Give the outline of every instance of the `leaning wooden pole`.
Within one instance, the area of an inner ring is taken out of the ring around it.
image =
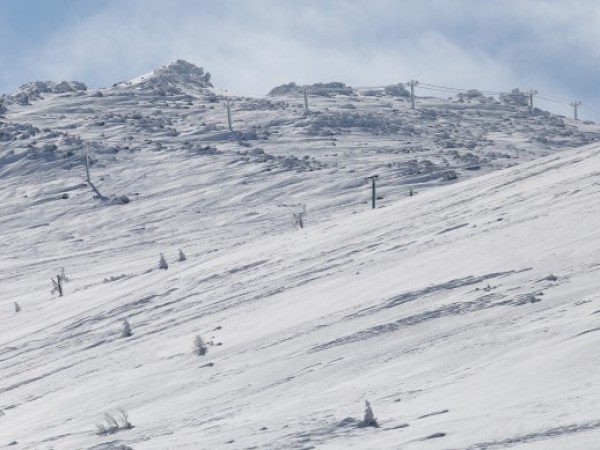
[[[59,275],[57,275],[57,284],[59,296],[62,297],[63,295],[62,281],[62,277]]]
[[[232,125],[231,108],[229,100],[228,99],[226,103],[227,111],[228,127],[230,131],[233,131]]]

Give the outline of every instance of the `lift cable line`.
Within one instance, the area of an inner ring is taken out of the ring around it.
[[[566,103],[570,102],[570,100],[565,98],[556,96],[551,94],[543,93],[542,94],[543,96],[551,98],[557,101],[563,102]]]
[[[435,85],[424,83],[420,83],[420,87],[425,88],[435,89],[439,90],[456,91],[460,92],[461,91],[468,91],[468,89],[464,89],[448,87]]]
[[[411,80],[403,84],[410,89],[409,97],[411,102],[411,109],[415,109],[415,101],[416,99],[415,88],[439,92],[446,92],[456,94],[467,94],[470,92],[476,92],[485,96],[500,96],[504,98],[526,98],[531,112],[534,108],[533,101],[534,98],[543,102],[547,102],[564,105],[568,105],[574,108],[574,117],[578,120],[579,107],[583,105],[581,101],[577,100],[571,100],[558,96],[538,91],[534,89],[523,91],[517,90],[517,92],[508,91],[486,90],[481,90],[474,88],[469,89],[425,83],[414,80]],[[384,85],[382,86],[374,86],[348,87],[355,90],[376,89],[384,89],[392,85]],[[305,110],[308,110],[308,98],[310,94],[306,88],[303,91]],[[595,116],[600,117],[600,112],[586,106],[584,109],[590,112]],[[334,88],[323,87],[319,90],[324,91],[338,92],[338,89]]]
[[[546,97],[548,96],[541,95],[537,95],[536,98],[544,100],[550,102],[561,104],[570,104],[570,101],[566,101],[558,100],[551,98]]]
[[[592,113],[592,114],[600,119],[600,111],[593,109],[586,105],[582,105],[583,109],[587,111]]]
[[[466,92],[477,89],[467,89],[423,83],[419,83],[419,88],[430,90],[449,92]],[[552,95],[553,94],[541,93],[535,90],[535,97],[549,101],[569,105],[572,100]],[[517,93],[499,91],[489,90],[478,91],[483,95],[502,95],[507,97],[514,96],[514,97],[528,95],[532,91],[525,91]]]
[[[429,84],[425,83],[420,83],[420,87],[431,90],[437,90],[451,92],[466,92],[476,90],[480,92],[484,95],[498,95],[502,94],[507,95],[514,95],[509,92],[505,92],[497,91],[486,90],[480,91],[476,89],[467,89],[452,87],[442,86]]]
[[[403,84],[410,88],[412,82],[414,87],[418,87],[422,89],[434,91],[449,92],[466,93],[470,91],[477,91],[483,95],[491,96],[496,95],[502,95],[506,97],[520,97],[529,95],[529,91],[519,91],[517,94],[509,91],[487,90],[481,90],[474,88],[461,88],[437,85],[412,80]],[[572,100],[543,92],[536,91],[535,96],[537,98],[557,103],[568,105],[572,102]],[[356,90],[377,89],[383,89],[393,85],[372,86],[361,86],[349,87]],[[335,88],[320,87],[319,91],[327,91],[336,92],[339,90]],[[310,96],[310,92],[306,89],[303,88],[302,95]]]

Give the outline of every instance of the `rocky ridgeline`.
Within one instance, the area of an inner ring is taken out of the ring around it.
[[[358,95],[358,91],[342,82],[336,81],[324,83],[317,83],[309,85],[298,85],[294,82],[278,86],[272,89],[267,95],[273,97],[288,96],[298,96],[306,94],[311,96],[332,97],[339,95],[346,96],[354,96]],[[377,88],[362,90],[361,95],[373,97],[380,97],[384,96],[393,97],[409,97],[410,93],[403,83]]]
[[[44,94],[81,93],[87,91],[87,87],[84,83],[76,81],[64,81],[60,82],[44,81],[38,81],[25,84],[21,86],[12,94],[0,96],[0,114],[2,111],[1,104],[11,104],[28,105],[30,102],[42,99]]]
[[[299,86],[294,82],[292,82],[287,84],[281,85],[274,88],[269,92],[268,96],[286,96],[299,95],[305,92],[309,95],[328,97],[331,97],[337,95],[354,95],[355,91],[350,87],[341,82],[318,83],[310,85]]]
[[[202,68],[183,60],[178,60],[168,65],[158,68],[149,74],[130,81],[116,84],[114,87],[133,87],[139,89],[146,90],[160,96],[176,94],[183,94],[185,89],[200,90],[214,87],[210,81],[212,76]]]
[[[213,89],[209,72],[186,61],[179,60],[141,77],[89,93],[82,82],[38,82],[25,84],[16,93],[0,98],[0,171],[22,157],[44,162],[64,160],[64,168],[81,163],[78,155],[82,149],[91,148],[102,164],[111,164],[124,154],[148,151],[182,151],[191,157],[208,157],[223,164],[262,164],[265,171],[312,171],[324,169],[355,171],[379,170],[382,176],[399,184],[428,186],[453,182],[483,172],[507,167],[567,148],[600,140],[600,127],[572,120],[537,109],[529,111],[527,94],[516,89],[496,97],[487,96],[473,88],[449,98],[418,97],[415,111],[410,108],[409,89],[401,83],[375,88],[353,88],[339,81],[301,86],[290,83],[275,87],[266,98],[233,97]],[[231,106],[232,128],[228,126],[225,99]],[[63,94],[42,103],[30,102],[52,94]],[[303,96],[306,91],[310,108],[305,110]],[[18,116],[11,116],[12,109],[20,111]]]

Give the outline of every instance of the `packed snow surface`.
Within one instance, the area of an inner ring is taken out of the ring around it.
[[[262,99],[235,97],[212,87],[203,70],[181,60],[149,75],[105,89],[44,91],[21,102],[2,97],[0,132],[0,449],[395,449],[422,450],[547,449],[595,449],[600,438],[600,229],[597,224],[600,208],[600,128],[522,106],[468,96],[457,99],[419,98],[414,111],[400,88],[327,93],[327,82],[312,91],[306,112],[302,89],[292,86]],[[364,178],[378,173],[377,208],[371,210],[371,189]],[[227,122],[226,100],[231,105],[232,127]],[[294,218],[303,213],[304,229]],[[55,288],[61,278],[62,297]]]

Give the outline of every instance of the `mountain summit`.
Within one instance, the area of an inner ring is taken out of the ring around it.
[[[201,89],[206,88],[212,88],[213,86],[210,82],[211,76],[209,72],[204,72],[204,69],[186,61],[180,59],[172,63],[161,67],[147,74],[136,78],[126,83],[143,89],[163,90],[170,93],[174,91],[178,91],[183,88]]]

